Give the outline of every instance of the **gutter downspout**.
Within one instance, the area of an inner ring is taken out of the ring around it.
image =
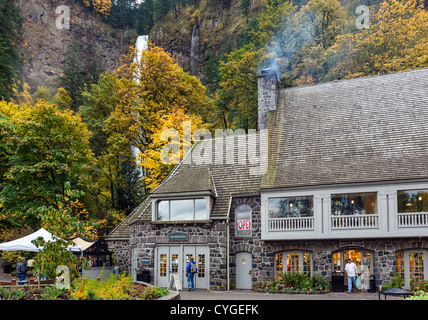
[[[230,261],[229,252],[230,240],[229,235],[230,237],[229,231],[230,217],[230,213],[232,198],[232,194],[230,194],[229,199],[229,203],[226,221],[226,232],[227,242],[226,246],[227,264],[227,291],[230,291]]]

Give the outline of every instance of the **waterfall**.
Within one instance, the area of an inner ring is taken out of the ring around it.
[[[198,21],[197,19],[196,22],[194,26],[192,31],[191,46],[190,74],[193,75],[198,75],[199,60],[200,50],[200,31]]]
[[[138,36],[135,45],[135,47],[137,51],[134,57],[134,58],[133,62],[137,64],[137,66],[139,66],[141,62],[142,54],[143,51],[147,50],[148,46],[148,35],[140,35],[142,36]],[[139,150],[135,146],[131,145],[131,151],[135,159],[135,161],[137,165],[138,168],[139,165],[138,156],[138,152]],[[140,74],[140,70],[139,67],[134,78],[134,81],[138,83],[139,82]],[[144,167],[140,165],[141,169],[141,176],[145,176],[146,172]]]
[[[140,35],[142,36],[138,36],[135,45],[135,47],[137,51],[135,56],[134,57],[134,63],[137,63],[138,66],[141,62],[142,52],[146,50],[148,47],[148,35]],[[136,76],[135,74],[135,76],[134,80],[138,83],[140,74],[138,69]]]

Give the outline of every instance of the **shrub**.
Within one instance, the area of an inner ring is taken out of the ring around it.
[[[415,278],[410,280],[411,291],[413,292],[417,292],[421,291],[425,292],[428,291],[428,281],[425,280],[420,277]]]
[[[408,298],[405,299],[407,300],[428,300],[428,292],[424,291],[419,291],[415,293],[415,295]]]
[[[28,292],[24,290],[18,289],[6,288],[0,287],[0,298],[3,300],[23,300],[27,296]]]
[[[66,293],[67,290],[65,289],[59,289],[54,285],[49,285],[51,286],[46,286],[40,296],[43,300],[59,300],[58,298]]]
[[[393,278],[391,279],[391,283],[383,285],[382,288],[383,289],[399,288],[403,287],[405,283],[405,279],[400,276],[399,274],[395,273]]]
[[[155,300],[161,297],[165,296],[169,294],[169,291],[165,288],[156,287],[152,286],[154,287],[148,287],[145,289],[141,298],[144,300]]]
[[[311,278],[311,285],[314,289],[319,290],[328,290],[329,288],[329,284],[325,279],[324,275],[321,273],[315,273]]]
[[[133,291],[135,290],[132,284],[132,277],[126,276],[124,273],[117,277],[111,273],[105,281],[94,280],[87,278],[79,278],[74,280],[72,289],[70,293],[70,298],[78,300],[93,300],[100,299],[123,300],[127,300],[132,298]]]

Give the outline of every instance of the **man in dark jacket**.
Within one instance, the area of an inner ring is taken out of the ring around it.
[[[193,257],[190,257],[190,261],[187,263],[186,270],[187,276],[188,290],[194,290],[194,275],[197,271],[197,268],[195,262],[193,261]]]
[[[16,271],[19,278],[19,281],[21,281],[25,280],[26,276],[27,270],[25,263],[25,258],[21,258],[21,261],[17,263]]]

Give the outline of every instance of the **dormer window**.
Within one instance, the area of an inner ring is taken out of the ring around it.
[[[175,199],[161,200],[156,202],[156,211],[155,213],[156,221],[180,221],[203,220],[208,220],[207,198],[198,198],[196,199]]]

